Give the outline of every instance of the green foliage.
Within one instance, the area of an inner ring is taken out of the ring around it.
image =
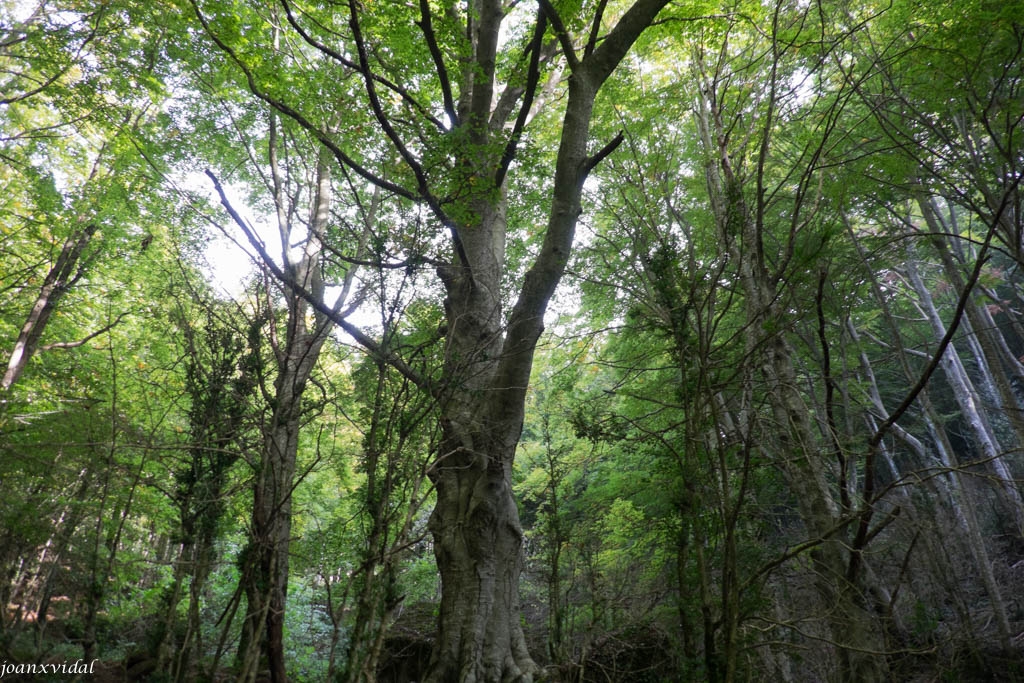
[[[884,621],[892,652],[925,642],[941,660],[1000,637],[989,615],[998,593],[978,586],[975,568],[996,567],[1008,593],[1020,549],[994,533],[1006,522],[1008,485],[977,461],[977,430],[952,397],[950,377],[938,372],[876,452],[867,441],[931,361],[938,340],[906,268],[912,261],[947,324],[962,294],[935,247],[947,244],[956,268],[969,273],[990,230],[1000,250],[983,269],[972,300],[994,323],[953,340],[1011,474],[1020,474],[1020,427],[1014,421],[1024,339],[1020,326],[1021,2],[719,3],[672,2],[598,99],[589,146],[593,154],[622,131],[623,143],[590,173],[569,286],[558,293],[559,316],[536,359],[513,479],[525,532],[527,609],[545,620],[548,655],[569,674],[596,672],[617,643],[657,642],[670,651],[667,677],[714,680],[833,673],[829,606],[805,586],[863,571],[849,588]],[[294,680],[323,680],[391,624],[403,605],[437,601],[439,585],[426,523],[444,385],[450,302],[433,277],[453,260],[449,229],[412,197],[428,189],[455,226],[473,238],[481,205],[508,198],[501,301],[508,307],[545,237],[567,73],[549,24],[540,71],[543,99],[531,114],[504,189],[494,188],[489,171],[504,150],[512,122],[481,143],[480,130],[457,126],[440,103],[442,88],[417,5],[368,0],[355,6],[381,111],[369,107],[348,5],[320,1],[291,6],[294,20],[341,61],[305,41],[290,24],[283,5],[204,1],[44,3],[29,22],[17,2],[0,4],[0,345],[7,360],[66,245],[84,244],[22,375],[0,398],[0,593],[0,654],[25,660],[79,654],[66,643],[94,640],[106,660],[195,639],[195,676],[207,675],[223,631],[226,652],[239,640],[244,609],[239,572],[258,556],[249,539],[252,478],[275,402],[274,369],[295,326],[283,312],[299,300],[267,279],[235,301],[218,300],[196,282],[209,221],[222,221],[195,177],[210,166],[261,224],[271,215],[286,227],[282,255],[310,246],[308,214],[319,162],[331,162],[333,199],[316,276],[351,288],[347,321],[359,320],[382,351],[376,359],[353,350],[341,334],[327,341],[301,404],[284,648]],[[432,30],[458,104],[473,51],[464,3],[429,1]],[[843,567],[821,565],[823,546],[789,473],[800,461],[819,464]],[[497,58],[497,90],[524,85],[534,6],[512,3]],[[586,45],[594,10],[603,7],[599,45],[628,2],[553,1],[575,46]],[[49,599],[51,636],[33,638],[27,624]],[[920,202],[934,197],[941,209],[940,235],[923,218]],[[199,631],[190,632],[189,587],[198,587]],[[208,576],[199,576],[185,551],[202,545]],[[272,139],[284,174],[274,179],[268,159]],[[978,516],[978,543],[967,545],[969,512]],[[793,386],[780,392],[778,370],[788,362]],[[871,545],[854,548],[861,520]],[[966,486],[948,471],[965,462]],[[410,165],[389,136],[404,140]],[[381,358],[402,358],[402,373]],[[974,340],[992,341],[991,358]]]

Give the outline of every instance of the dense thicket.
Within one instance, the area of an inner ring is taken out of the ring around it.
[[[988,0],[862,2],[605,0],[444,2],[4,0],[0,12],[0,639],[5,676],[83,658],[106,680],[389,681],[475,682],[1024,680],[1024,215],[1024,3]]]

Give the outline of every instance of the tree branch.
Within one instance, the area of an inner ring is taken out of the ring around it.
[[[607,0],[601,0],[595,12],[594,18],[591,24],[591,30],[584,51],[584,60],[591,55],[599,39],[600,28],[604,12],[607,4]]]
[[[293,120],[315,137],[322,144],[329,149],[338,161],[368,181],[396,195],[415,201],[420,198],[416,193],[376,175],[358,163],[348,155],[320,128],[298,111],[272,96],[259,87],[251,70],[241,59],[237,53],[216,34],[198,5],[198,0],[190,0],[193,10],[210,39],[241,69],[250,90],[256,97]]]
[[[598,165],[618,147],[624,141],[624,132],[620,131],[613,139],[594,155],[584,160],[580,170],[580,177],[579,182],[581,183],[586,180],[592,170]]]
[[[280,0],[286,13],[287,20],[305,42],[345,67],[357,72],[361,71],[358,65],[339,52],[318,40],[302,27],[295,16],[288,0]],[[441,121],[430,114],[408,90],[378,74],[374,73],[371,78],[395,93],[435,126],[440,131],[447,131],[447,126]]]
[[[422,32],[434,63],[442,93],[443,104],[445,112],[449,118],[449,126],[454,127],[460,123],[452,92],[450,80],[443,56],[434,33],[429,5],[429,0],[420,0],[419,4],[421,19],[415,23]]]
[[[345,318],[352,310],[342,312],[326,304],[316,297],[275,263],[263,243],[229,201],[217,177],[211,170],[207,169],[205,173],[211,180],[219,197],[221,204],[234,222],[245,235],[251,246],[257,251],[264,266],[284,285],[305,299],[313,308],[336,324],[362,346],[375,358],[388,364],[418,387],[436,397],[440,392],[429,380],[407,364],[404,360],[389,352]],[[225,228],[208,218],[215,225],[221,230],[227,232]]]
[[[549,0],[539,0],[539,6],[547,19],[551,24],[555,34],[562,48],[571,72],[575,72],[581,64],[575,53],[575,48],[560,16]]]
[[[582,209],[581,200],[584,175],[615,149],[625,137],[621,133],[593,157],[588,157],[586,151],[595,100],[599,89],[635,41],[670,0],[637,0],[593,54],[580,64],[569,81],[569,95],[565,110],[552,190],[552,201],[543,242],[537,256],[525,274],[520,292],[511,312],[498,368],[495,374],[495,386],[501,390],[491,407],[496,421],[518,419],[529,379],[535,346],[543,329],[543,319],[548,303],[563,275],[572,251],[576,226]],[[546,0],[540,0],[546,13],[551,4]]]
[[[391,123],[390,119],[384,111],[375,87],[365,41],[362,34],[358,14],[357,3],[350,4],[350,23],[359,56],[359,72],[363,75],[366,92],[375,117],[385,134],[416,178],[418,198],[426,202],[434,214],[442,224],[448,226],[451,232],[455,249],[466,267],[470,265],[465,253],[459,234],[453,223],[444,210],[439,199],[432,193],[423,167],[410,151]]]
[[[608,78],[638,38],[654,21],[660,11],[668,4],[670,0],[637,0],[620,19],[601,43],[593,52],[585,57],[584,62],[590,76],[596,79],[592,84],[597,87]]]
[[[79,340],[71,342],[56,342],[39,347],[39,351],[48,351],[56,349],[63,349],[76,348],[84,345],[94,338],[107,332],[119,324],[122,319],[129,314],[126,312],[122,312],[110,323],[89,334],[85,337]]]
[[[524,128],[533,104],[540,78],[540,63],[543,37],[546,29],[546,21],[544,12],[539,9],[536,21],[534,35],[530,47],[531,53],[523,99],[521,106],[508,141],[503,152],[495,177],[495,187],[501,187],[509,166],[515,158]]]

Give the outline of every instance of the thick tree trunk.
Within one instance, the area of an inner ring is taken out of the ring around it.
[[[463,248],[473,267],[460,270],[454,277],[444,274],[449,294],[446,303],[448,330],[445,372],[458,382],[458,390],[448,397],[443,408],[440,451],[432,472],[437,501],[429,522],[442,583],[438,636],[427,681],[473,683],[530,680],[536,668],[528,653],[519,620],[518,581],[523,564],[522,533],[511,485],[512,464],[522,425],[523,402],[511,406],[511,414],[495,415],[504,392],[493,384],[502,352],[500,281],[504,266],[505,210],[503,198],[494,204],[478,203],[473,209],[481,222],[464,230]]]
[[[581,60],[566,33],[560,39],[572,71],[552,189],[552,203],[540,251],[524,277],[514,306],[504,320],[502,287],[505,274],[505,200],[502,180],[508,162],[483,152],[501,138],[507,111],[492,113],[495,50],[504,13],[498,0],[481,0],[471,34],[478,73],[468,70],[459,110],[471,141],[472,196],[464,206],[472,220],[453,226],[457,263],[438,269],[446,290],[447,339],[441,421],[442,441],[431,475],[438,500],[429,522],[442,583],[439,631],[427,681],[431,683],[528,683],[537,669],[528,652],[520,621],[518,583],[523,564],[523,535],[510,482],[516,446],[522,429],[526,391],[547,305],[565,270],[581,209],[582,185],[592,167],[615,148],[617,140],[592,157],[587,152],[594,101],[600,87],[668,0],[637,0],[596,45],[597,26]]]
[[[459,473],[448,467],[437,479],[437,503],[430,519],[430,528],[434,535],[434,547],[443,587],[438,637],[435,649],[437,664],[428,681],[474,683],[529,680],[535,669],[527,649],[519,618],[518,584],[523,563],[522,532],[510,483],[511,453],[477,457],[467,454],[466,447],[446,441],[468,457],[450,456],[464,463],[467,469]]]

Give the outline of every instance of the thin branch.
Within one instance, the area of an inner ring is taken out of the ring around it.
[[[281,0],[288,22],[296,31],[305,42],[345,67],[357,72],[361,70],[357,64],[336,50],[318,40],[302,27],[295,16],[288,0]],[[447,130],[447,126],[442,121],[431,115],[429,111],[406,89],[384,77],[374,73],[371,78],[395,93],[434,125],[438,130],[443,131]]]
[[[121,312],[113,321],[88,335],[80,340],[69,342],[56,342],[39,347],[39,351],[47,351],[55,349],[63,349],[76,348],[84,345],[94,338],[107,332],[120,323],[121,320],[128,315],[128,312]]]
[[[449,229],[452,238],[453,246],[464,267],[468,270],[472,267],[455,224],[446,214],[439,199],[432,193],[425,173],[420,163],[409,150],[392,125],[380,102],[372,77],[366,45],[362,35],[358,14],[357,3],[353,2],[350,6],[350,27],[353,33],[360,61],[360,71],[363,75],[366,92],[376,119],[396,150],[416,177],[418,198],[425,201],[439,221]]]
[[[538,11],[534,34],[530,47],[531,53],[523,99],[521,106],[495,175],[495,187],[501,187],[510,164],[515,158],[524,128],[534,101],[540,78],[540,63],[543,38],[547,24],[544,12]]]
[[[306,300],[312,307],[340,327],[377,359],[390,365],[415,385],[433,395],[437,395],[438,390],[424,377],[401,359],[390,353],[356,326],[347,321],[346,317],[351,311],[341,311],[329,306],[316,297],[277,265],[267,251],[264,244],[229,201],[217,177],[211,170],[207,169],[205,173],[211,179],[222,205],[234,222],[243,232],[251,245],[258,253],[264,265],[279,281]],[[226,232],[224,228],[218,225],[219,229]]]
[[[431,55],[442,91],[443,105],[451,126],[458,126],[459,119],[452,92],[450,79],[444,62],[444,58],[439,46],[433,28],[429,0],[420,0],[419,4],[421,15],[421,19],[415,23],[421,30]]]
[[[269,94],[258,85],[252,71],[232,48],[224,42],[212,28],[198,5],[198,0],[190,0],[194,12],[211,40],[241,69],[250,90],[255,96],[288,117],[295,121],[332,152],[338,161],[368,181],[394,194],[414,201],[420,198],[417,193],[384,179],[365,168],[348,155],[320,128],[298,111]]]
[[[353,1],[350,5],[350,18],[349,25],[352,31],[359,58],[358,70],[364,78],[364,85],[371,108],[378,123],[388,138],[417,179],[418,189],[421,196],[428,197],[430,193],[425,173],[420,163],[407,147],[401,137],[393,126],[389,117],[384,110],[377,92],[372,71],[370,67],[367,49],[360,25],[357,4]]]
[[[591,25],[591,31],[586,45],[584,51],[584,59],[592,53],[598,42],[603,15],[607,5],[607,0],[601,0],[595,11],[595,15]]]
[[[543,13],[551,24],[557,38],[562,47],[563,52],[565,56],[571,72],[575,72],[580,67],[580,61],[575,53],[575,48],[560,16],[549,0],[539,0],[539,5]]]
[[[891,427],[911,406],[930,379],[958,328],[967,304],[984,266],[988,259],[989,246],[996,232],[995,227],[990,227],[986,236],[977,253],[975,266],[959,297],[952,321],[931,360],[922,373],[917,382],[901,403],[879,427],[869,441],[869,448],[873,450],[877,448],[886,433]],[[1006,196],[994,217],[993,223],[996,224],[1008,205],[1007,197]],[[1022,178],[1018,177],[1015,185],[1019,184]]]
[[[991,227],[985,241],[979,250],[975,266],[959,297],[953,317],[935,352],[916,382],[901,402],[880,425],[869,440],[864,467],[863,507],[859,515],[859,523],[851,546],[847,577],[851,581],[855,579],[860,569],[863,550],[880,529],[870,530],[870,524],[874,511],[874,503],[877,498],[875,488],[874,463],[882,441],[886,434],[909,409],[930,381],[962,321],[967,303],[988,259],[988,247],[995,233],[995,229]]]
[[[584,181],[592,170],[604,160],[608,156],[613,153],[618,146],[624,141],[624,132],[620,131],[613,139],[594,155],[584,160],[581,170],[580,178],[580,182]]]
[[[67,66],[59,70],[52,76],[41,83],[35,88],[23,93],[2,99],[0,99],[0,105],[9,105],[29,98],[44,90],[57,81],[63,76],[74,66],[81,62],[81,55],[90,42],[97,36],[100,24],[100,20],[99,16],[103,10],[101,9],[96,13],[97,17],[94,25],[90,27],[90,31],[76,51],[74,56],[69,60]],[[44,5],[40,4],[40,8]]]

